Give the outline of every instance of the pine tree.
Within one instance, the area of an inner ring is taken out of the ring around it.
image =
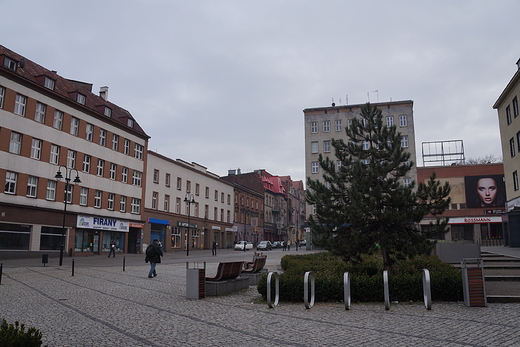
[[[377,107],[367,104],[362,107],[360,119],[353,119],[351,125],[346,130],[349,141],[332,140],[336,158],[341,164],[340,168],[331,158],[320,155],[319,163],[323,173],[322,181],[308,178],[307,202],[316,207],[316,212],[308,219],[314,236],[313,243],[343,257],[345,261],[361,262],[363,254],[370,254],[380,251],[382,255],[385,269],[390,271],[395,258],[406,258],[431,251],[433,243],[430,239],[446,231],[447,219],[437,218],[436,225],[432,224],[427,232],[423,232],[417,228],[417,223],[421,221],[426,214],[441,215],[450,204],[450,188],[448,183],[441,187],[434,174],[426,183],[419,183],[417,190],[413,181],[407,186],[403,186],[403,178],[407,176],[414,164],[410,159],[410,153],[405,151],[401,145],[401,135],[394,126],[383,126],[382,112]]]

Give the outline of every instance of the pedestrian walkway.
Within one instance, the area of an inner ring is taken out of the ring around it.
[[[63,267],[22,260],[13,267],[5,261],[0,289],[0,317],[11,323],[17,320],[29,327],[34,326],[42,331],[44,344],[52,346],[340,346],[520,346],[520,304],[491,304],[487,307],[467,307],[462,303],[433,303],[432,310],[426,310],[422,303],[407,303],[393,304],[388,312],[382,303],[354,304],[348,312],[341,303],[318,303],[309,310],[303,304],[283,303],[271,310],[253,286],[241,292],[221,297],[210,297],[200,300],[186,300],[186,259],[180,254],[166,254],[164,263],[157,266],[158,277],[151,279],[147,278],[148,265],[143,262],[144,255],[126,256],[127,262],[123,272],[122,258],[90,257],[75,260],[75,273],[72,277],[71,259],[67,257]],[[214,262],[206,262],[207,275],[215,273],[220,257],[251,257],[252,253],[219,252],[219,256],[212,258],[210,250],[207,257]],[[277,269],[282,253],[268,252],[268,269]],[[205,252],[192,255],[190,259],[204,258]]]

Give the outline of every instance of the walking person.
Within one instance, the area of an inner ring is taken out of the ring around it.
[[[218,242],[217,244],[216,240],[214,240],[212,246],[212,256],[216,256],[217,254],[217,250]]]
[[[108,255],[109,259],[112,254],[113,254],[113,257],[115,257],[115,252],[116,246],[115,241],[113,238],[110,243],[110,250]]]
[[[287,242],[287,250],[290,251],[291,242],[289,239]]]
[[[282,241],[282,247],[283,251],[286,251],[287,247],[287,242],[286,241]]]
[[[163,255],[163,253],[159,246],[159,240],[156,239],[147,247],[146,252],[145,262],[150,262],[150,270],[148,274],[148,278],[152,278],[157,276],[156,269],[156,265],[157,263],[161,263],[161,258]]]

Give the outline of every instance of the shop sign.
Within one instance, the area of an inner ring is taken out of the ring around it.
[[[461,218],[450,218],[448,224],[464,224],[483,223],[501,223],[501,217],[463,217]]]
[[[102,230],[106,230],[124,232],[129,232],[129,222],[112,218],[100,217],[79,215],[77,217],[77,227],[82,228]]]

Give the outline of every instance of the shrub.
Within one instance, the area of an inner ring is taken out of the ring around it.
[[[42,333],[37,329],[32,327],[25,330],[25,325],[21,324],[17,321],[13,324],[7,324],[7,322],[4,318],[0,327],[0,342],[1,346],[6,347],[38,347],[42,345]]]
[[[281,260],[281,265],[284,272],[280,276],[280,301],[302,302],[304,294],[304,274],[308,271],[313,271],[315,278],[315,302],[338,302],[343,300],[343,272],[349,272],[351,285],[351,298],[353,302],[365,302],[384,301],[384,290],[382,274],[382,262],[379,256],[366,256],[361,263],[353,264],[344,262],[338,257],[326,252],[302,255],[286,255]],[[397,261],[393,268],[393,273],[389,278],[389,284],[390,300],[395,301],[423,301],[422,270],[427,268],[430,272],[432,300],[455,301],[462,299],[462,284],[460,271],[452,266],[444,263],[434,256],[420,256],[414,259]],[[258,291],[265,299],[267,291],[267,275],[263,275],[258,284]],[[274,297],[274,285],[272,289]]]

